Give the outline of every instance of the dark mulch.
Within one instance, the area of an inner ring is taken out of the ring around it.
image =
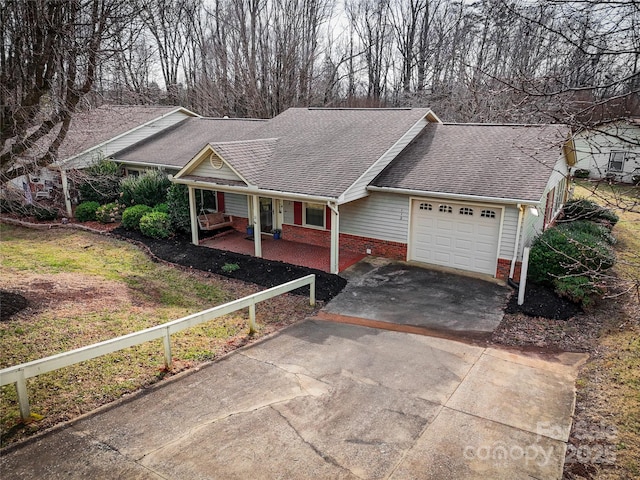
[[[521,313],[533,317],[541,317],[556,320],[567,320],[583,312],[582,308],[578,305],[566,299],[560,297],[552,290],[546,287],[527,282],[525,296],[523,305],[517,305],[518,295],[517,291],[512,295],[504,312],[510,314]]]
[[[115,236],[146,245],[153,255],[165,261],[186,267],[200,270],[259,285],[268,288],[311,274],[316,274],[316,299],[326,302],[338,294],[346,285],[346,280],[340,276],[305,267],[293,265],[277,261],[272,261],[241,254],[214,249],[207,247],[193,245],[187,237],[179,236],[165,240],[146,237],[137,232],[119,227],[111,232]],[[235,264],[240,268],[234,271],[224,271],[223,266]],[[308,286],[292,292],[301,295],[308,295]]]
[[[5,321],[15,314],[24,309],[28,306],[28,300],[21,295],[3,290],[0,290],[0,321]]]

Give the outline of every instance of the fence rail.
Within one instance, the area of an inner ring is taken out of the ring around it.
[[[256,332],[255,313],[255,304],[308,285],[310,290],[310,305],[315,305],[315,275],[312,274],[240,299],[156,326],[94,344],[0,370],[0,387],[15,383],[22,420],[27,420],[30,416],[30,410],[26,385],[26,379],[95,358],[156,339],[163,338],[164,347],[165,367],[170,368],[172,362],[171,351],[171,335],[185,329],[245,308],[249,308],[249,323],[250,333]]]

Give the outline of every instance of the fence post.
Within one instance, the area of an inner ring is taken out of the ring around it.
[[[26,387],[26,382],[23,369],[18,372],[18,378],[16,382],[16,389],[21,417],[23,421],[27,421],[30,417],[30,409],[27,390]]]
[[[252,302],[249,307],[249,333],[252,334],[256,332],[257,331],[256,318],[255,301],[252,301]]]
[[[310,295],[310,304],[311,306],[315,306],[316,302],[316,293],[315,289],[316,285],[316,277],[314,273],[313,276],[311,280],[309,285]]]
[[[170,370],[172,362],[171,341],[170,335],[169,328],[165,328],[165,334],[163,338],[164,347],[165,361],[165,369]]]

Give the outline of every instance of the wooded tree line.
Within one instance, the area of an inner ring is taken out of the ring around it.
[[[558,1],[488,0],[474,3],[451,0],[209,0],[148,0],[140,3],[140,14],[120,34],[119,43],[134,46],[133,50],[123,50],[102,68],[100,92],[122,101],[183,103],[204,114],[269,118],[292,106],[430,106],[447,121],[549,121],[549,115],[558,120],[604,101],[616,104],[613,115],[638,106],[629,95],[637,95],[640,85],[640,3],[632,0],[612,1]],[[159,63],[167,93],[158,91],[149,72]],[[613,101],[625,98],[630,102]]]
[[[1,175],[16,174],[14,161],[43,137],[50,138],[50,147],[37,161],[48,164],[65,134],[72,111],[86,103],[181,104],[203,115],[270,118],[292,106],[429,106],[445,121],[586,123],[638,113],[640,82],[640,3],[636,0],[489,0],[474,2],[455,0],[0,0],[1,37],[0,52]]]

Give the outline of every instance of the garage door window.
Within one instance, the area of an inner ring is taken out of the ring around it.
[[[460,208],[459,213],[461,215],[473,216],[473,210],[472,208],[464,207],[462,208]]]
[[[452,207],[448,205],[440,205],[439,208],[439,212],[442,213],[452,213]]]
[[[431,211],[432,209],[432,204],[428,203],[420,203],[419,209],[422,210],[426,210]]]
[[[488,218],[496,218],[496,212],[492,210],[482,210],[481,213],[481,217]]]

